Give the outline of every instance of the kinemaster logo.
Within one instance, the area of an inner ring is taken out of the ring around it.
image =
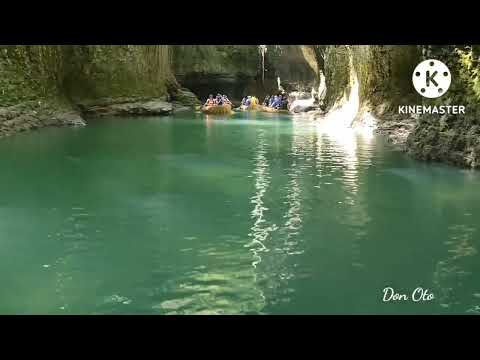
[[[412,75],[412,80],[414,87],[419,94],[427,98],[437,98],[445,94],[449,89],[451,82],[451,73],[447,66],[439,60],[429,59],[431,60],[426,60],[417,65]]]
[[[452,75],[448,67],[441,61],[434,59],[429,59],[419,63],[415,68],[412,74],[412,81],[414,89],[423,97],[429,99],[434,99],[439,98],[447,93],[452,81]],[[403,105],[399,106],[398,114],[437,114],[441,115],[448,114],[465,114],[465,106],[461,105],[423,105]]]

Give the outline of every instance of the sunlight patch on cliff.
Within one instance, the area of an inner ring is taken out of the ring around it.
[[[311,45],[302,45],[301,44],[300,49],[306,62],[310,67],[315,74],[318,74],[319,71],[318,66],[317,60],[315,56],[315,53]]]
[[[352,58],[350,57],[349,65],[350,73],[350,91],[345,91],[345,92],[342,98],[323,118],[319,120],[319,124],[324,129],[328,128],[332,131],[342,131],[346,128],[350,128],[358,113],[360,108],[359,85],[358,77],[354,69]]]
[[[350,82],[349,90],[345,91],[343,96],[326,115],[318,120],[318,127],[321,132],[327,132],[331,134],[338,133],[339,136],[353,128],[358,132],[367,137],[371,138],[376,127],[377,119],[371,112],[366,109],[361,107],[360,96],[360,85],[357,74],[353,65],[352,55],[349,60]]]

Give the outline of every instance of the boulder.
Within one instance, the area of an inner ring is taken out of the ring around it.
[[[94,107],[107,107],[116,104],[124,104],[142,102],[147,102],[152,100],[161,101],[168,101],[167,96],[158,97],[154,98],[149,97],[131,96],[127,97],[123,96],[124,97],[107,97],[87,100],[75,101],[76,105],[82,110],[88,109]]]
[[[164,101],[154,101],[120,104],[114,104],[111,108],[114,112],[119,114],[148,115],[166,115],[172,112],[173,108],[172,104]]]
[[[303,92],[297,92],[299,91],[290,93],[288,97],[289,101],[289,111],[296,113],[303,112],[307,112],[319,109],[311,93]]]
[[[317,106],[315,106],[314,101],[312,98],[305,100],[294,100],[294,101],[290,103],[289,109],[290,111],[295,113],[302,112],[306,112],[311,111],[317,109]]]
[[[110,116],[133,115],[145,116],[156,115],[167,115],[173,112],[173,106],[172,104],[162,100],[158,100],[154,99],[154,100],[107,104],[88,106],[83,105],[83,110],[87,115],[102,116]]]
[[[65,112],[54,114],[54,118],[59,124],[64,125],[76,127],[82,126],[86,126],[86,123],[79,113],[75,111],[68,111],[70,112]]]
[[[182,88],[182,89],[177,90],[177,92],[172,96],[172,100],[183,105],[193,107],[193,106],[201,104],[200,100],[199,100],[195,94],[187,89]]]
[[[175,102],[171,105],[173,105],[173,112],[176,113],[181,112],[192,111],[192,107],[181,105],[183,104]]]

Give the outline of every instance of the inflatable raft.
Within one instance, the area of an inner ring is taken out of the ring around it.
[[[290,114],[290,112],[288,110],[284,109],[277,109],[269,107],[263,106],[261,111],[266,112],[275,113]]]
[[[232,110],[231,105],[226,104],[224,105],[206,106],[202,108],[202,112],[209,115],[228,115],[233,113]]]
[[[261,110],[261,106],[257,105],[252,105],[248,106],[242,105],[241,106],[236,109],[236,110],[241,111],[257,111]]]

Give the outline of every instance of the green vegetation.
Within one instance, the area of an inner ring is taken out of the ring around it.
[[[462,70],[460,74],[462,82],[468,84],[468,88],[471,89],[476,100],[480,100],[480,46],[469,46],[461,48],[456,48],[456,52],[459,57],[459,62]]]

